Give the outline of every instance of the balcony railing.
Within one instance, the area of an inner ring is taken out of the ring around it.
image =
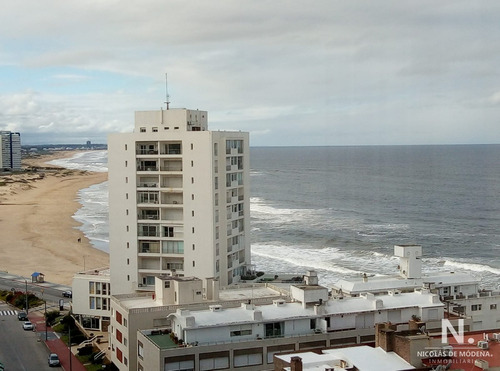
[[[149,188],[156,188],[158,187],[158,183],[144,182],[143,183],[139,183],[138,186],[138,187]]]
[[[177,171],[182,171],[182,166],[176,166],[169,165],[165,166],[161,166],[160,169],[162,171],[169,171],[173,172]]]
[[[137,169],[137,171],[158,171],[158,167],[156,166],[138,166]]]
[[[139,214],[138,217],[138,219],[143,220],[159,220],[159,215],[157,214]]]
[[[149,149],[138,149],[136,152],[137,155],[148,155],[152,154],[156,155],[158,154],[158,150],[156,149],[153,150]]]
[[[151,246],[147,247],[143,246],[143,247],[139,249],[141,250],[138,252],[143,253],[160,253],[160,246]]]

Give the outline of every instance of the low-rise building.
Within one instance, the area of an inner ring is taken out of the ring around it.
[[[277,355],[274,356],[274,371],[315,371],[324,370],[347,371],[370,371],[405,370],[416,369],[394,352],[387,352],[379,347],[375,348],[365,345],[360,346],[350,347],[336,349],[327,349],[320,352],[305,352]]]
[[[480,279],[468,274],[452,272],[454,271],[423,274],[421,265],[422,247],[419,245],[396,245],[394,248],[394,255],[399,257],[399,274],[387,276],[375,276],[369,277],[365,274],[359,277],[338,280],[332,287],[332,295],[357,296],[367,292],[377,295],[386,293],[392,290],[398,290],[404,292],[412,292],[415,288],[427,287],[433,290],[441,296],[443,300],[454,295],[467,295],[476,294],[479,290]]]
[[[254,303],[270,303],[274,300],[279,299],[290,301],[290,297],[286,295],[286,291],[268,284],[243,284],[220,288],[218,280],[211,278],[201,280],[195,277],[163,276],[156,277],[154,293],[144,293],[113,295],[111,299],[111,325],[109,329],[110,336],[111,360],[119,370],[137,370],[137,354],[138,350],[137,341],[138,331],[145,329],[152,329],[153,335],[157,332],[161,333],[163,329],[169,328],[171,323],[168,315],[175,312],[180,308],[194,310],[208,309],[211,304],[223,308],[238,307],[243,303],[250,301]]]
[[[373,342],[375,337],[374,323],[389,321],[393,323],[404,323],[417,317],[425,321],[439,321],[443,316],[443,306],[438,296],[424,289],[411,293],[392,292],[387,295],[366,294],[356,298],[328,299],[324,297],[325,293],[322,287],[295,286],[293,290],[292,301],[276,300],[271,304],[259,305],[252,303],[243,303],[239,308],[226,308],[216,305],[206,309],[198,310],[181,308],[168,316],[171,326],[160,329],[140,330],[137,335],[138,360],[136,365],[138,370],[179,370],[183,369],[204,370],[235,368],[242,370],[273,370],[273,357],[276,353]],[[308,300],[302,303],[299,299]]]
[[[73,278],[72,285],[72,311],[75,318],[83,329],[106,332],[109,326],[111,310],[111,298],[110,275],[109,268],[103,268],[99,269],[94,269],[77,273]]]

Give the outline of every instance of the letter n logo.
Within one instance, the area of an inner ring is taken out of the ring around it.
[[[462,319],[458,319],[458,334],[457,332],[451,323],[448,319],[442,319],[442,323],[441,338],[442,343],[447,343],[447,339],[448,335],[447,331],[448,329],[455,340],[458,344],[464,344],[464,320]]]

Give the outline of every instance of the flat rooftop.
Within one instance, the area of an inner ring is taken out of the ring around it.
[[[251,300],[256,299],[275,298],[280,296],[280,292],[269,287],[264,284],[255,284],[248,287],[227,288],[219,291],[219,300],[213,301],[205,301],[201,303],[196,303],[195,305],[205,304],[209,305],[223,301]],[[153,292],[147,292],[147,293],[116,295],[115,298],[119,300],[122,307],[126,309],[137,309],[155,307],[164,307],[165,305],[153,299]],[[189,305],[181,305],[185,307],[189,307]],[[176,307],[179,305],[170,305]]]

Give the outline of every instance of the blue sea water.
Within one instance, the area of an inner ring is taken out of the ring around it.
[[[317,270],[322,284],[330,284],[342,277],[363,274],[393,274],[397,272],[397,259],[392,256],[394,244],[419,244],[423,246],[423,266],[425,272],[440,271],[464,272],[481,277],[484,287],[498,287],[500,280],[500,145],[466,145],[462,146],[387,146],[353,147],[273,147],[251,148],[251,221],[252,261],[256,268],[264,271],[301,273],[311,269]],[[107,182],[82,190],[79,195],[82,208],[74,217],[82,223],[82,229],[97,247],[107,251]],[[106,151],[99,151],[81,155],[77,158],[56,161],[58,165],[85,169],[100,168],[106,172]]]

